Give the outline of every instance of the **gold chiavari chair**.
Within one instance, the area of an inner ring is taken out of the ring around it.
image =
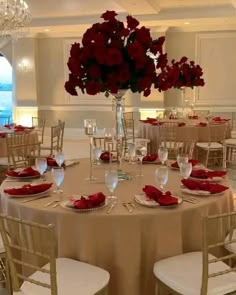
[[[45,225],[22,220],[0,214],[0,229],[10,270],[13,290],[13,295],[30,295],[34,294],[47,295],[71,294],[69,295],[86,294],[107,294],[107,290],[109,281],[109,273],[103,269],[92,265],[67,258],[57,258],[57,243],[55,235],[55,229],[54,225]]]
[[[177,142],[177,133],[178,123],[176,122],[165,122],[164,124],[159,126],[159,128],[157,128],[157,130],[159,141],[159,145],[168,149],[168,158],[170,159],[174,159],[176,158]],[[180,148],[180,143],[179,146]]]
[[[46,120],[38,117],[32,117],[32,127],[35,127],[38,134],[39,142],[42,144],[44,140],[44,136],[45,126]]]
[[[180,141],[178,142],[177,140],[176,145],[176,151],[175,149],[176,156],[179,154],[187,154],[189,158],[190,159],[194,158],[193,157],[194,148],[196,143],[195,141]]]
[[[212,166],[216,166],[221,164],[224,168],[224,164],[225,142],[226,131],[228,127],[228,123],[222,123],[220,124],[210,124],[206,127],[208,132],[208,142],[204,143],[205,142],[198,142],[196,145],[200,157],[205,155],[205,166],[208,167],[210,163]]]
[[[10,116],[0,116],[0,126],[4,126],[5,125],[10,124],[11,118]]]
[[[123,115],[123,119],[126,120],[134,120],[134,113],[132,112],[124,112]]]
[[[60,132],[59,147],[59,151],[63,151],[64,136],[65,122],[66,121],[63,121],[59,120],[58,123],[61,129]]]
[[[236,258],[236,254],[231,254],[229,255],[222,251],[222,247],[236,242],[236,239],[233,239],[231,233],[235,223],[236,212],[231,212],[229,213],[205,217],[204,217],[202,222],[203,226],[202,237],[202,251],[198,252],[192,252],[164,259],[159,261],[154,264],[154,274],[157,280],[156,294],[159,295],[162,288],[169,290],[168,294],[189,295],[205,295],[209,294],[213,295],[236,294],[236,275],[235,270],[236,268],[226,264],[227,260]],[[216,241],[215,234],[212,234],[212,228],[223,237],[220,241]],[[230,230],[230,234],[228,239],[224,239],[224,235],[227,230]],[[221,253],[216,257],[212,253]]]
[[[48,152],[47,155],[42,155],[45,156],[51,157],[55,154],[53,153],[60,151],[60,146],[61,132],[62,128],[60,124],[51,127],[50,144],[48,145],[42,145],[41,143],[40,150],[41,150],[40,153],[43,151],[47,151]]]

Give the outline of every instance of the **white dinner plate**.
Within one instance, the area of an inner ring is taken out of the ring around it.
[[[50,194],[51,190],[51,186],[49,189],[43,192],[35,194],[19,195],[14,195],[6,193],[3,193],[7,196],[13,198],[21,198],[30,197],[45,196],[49,194]]]
[[[146,195],[144,194],[135,194],[134,200],[139,204],[143,206],[152,208],[159,207],[173,208],[178,206],[179,205],[183,202],[183,199],[181,197],[175,196],[178,200],[178,204],[174,205],[164,206],[162,206],[154,200],[148,199]]]
[[[80,213],[93,211],[99,209],[101,209],[107,206],[111,203],[111,200],[107,198],[106,198],[104,203],[103,203],[96,207],[85,209],[83,209],[75,208],[72,201],[68,200],[65,200],[60,203],[60,206],[65,209],[76,212],[80,212]]]
[[[40,173],[39,175],[29,176],[11,176],[6,173],[6,175],[5,176],[10,179],[22,180],[34,178],[38,178],[40,177]],[[19,172],[24,170],[26,168],[18,168],[14,169],[15,172]],[[35,168],[36,167],[33,167],[31,168],[37,171]]]
[[[181,191],[184,193],[185,193],[197,196],[211,196],[220,195],[224,194],[225,191],[219,193],[215,193],[213,194],[208,191],[200,190],[192,190],[185,187],[180,189],[182,190]]]
[[[225,178],[221,177],[215,177],[203,179],[204,178],[199,178],[191,177],[191,176],[188,178],[196,181],[203,181],[216,182],[220,182]]]

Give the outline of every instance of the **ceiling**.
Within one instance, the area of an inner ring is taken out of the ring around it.
[[[73,34],[79,31],[83,31],[94,22],[101,21],[100,15],[107,10],[115,10],[119,15],[119,19],[123,20],[127,14],[137,17],[141,24],[151,28],[154,31],[165,31],[169,30],[176,31],[191,31],[232,30],[236,29],[236,0],[39,0],[26,0],[30,8],[32,16],[31,29],[31,33],[42,34]]]

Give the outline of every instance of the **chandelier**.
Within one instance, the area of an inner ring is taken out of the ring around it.
[[[28,5],[27,4],[24,0],[0,0],[0,39],[5,40],[13,39],[23,35],[27,31],[25,30],[30,21],[31,21],[31,17]]]

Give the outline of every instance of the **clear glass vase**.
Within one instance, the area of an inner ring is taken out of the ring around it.
[[[116,94],[112,93],[112,94],[114,98],[115,110],[115,130],[116,134],[115,135],[116,143],[117,161],[117,165],[120,166],[121,164],[122,155],[123,149],[124,133],[123,118],[123,108],[124,96],[127,91],[127,89],[122,89],[115,93]]]

